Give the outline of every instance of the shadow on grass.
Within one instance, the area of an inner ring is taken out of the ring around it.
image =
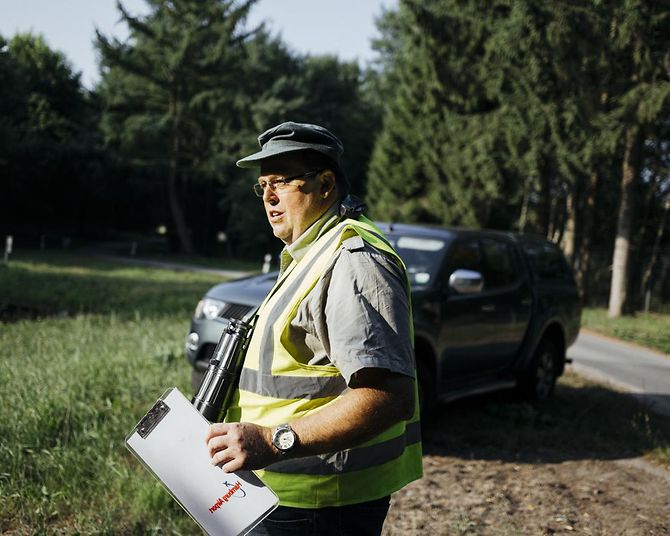
[[[538,407],[516,401],[511,393],[507,392],[470,398],[439,406],[428,423],[424,427],[424,454],[472,459],[491,459],[529,463],[556,463],[569,460],[592,459],[620,459],[640,456],[657,449],[667,453],[670,448],[670,418],[654,414],[632,396],[592,384],[584,384],[578,379],[569,376],[558,384],[553,399]]]

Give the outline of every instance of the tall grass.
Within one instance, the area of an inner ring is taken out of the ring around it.
[[[157,270],[129,268],[61,256],[46,263],[36,258],[13,263],[0,271],[0,299],[7,304],[38,307],[43,311],[68,311],[68,315],[0,324],[0,533],[72,532],[114,534],[139,533],[191,533],[196,527],[147,472],[135,461],[124,446],[124,437],[165,388],[177,385],[188,395],[190,370],[183,356],[183,343],[192,309],[203,292],[219,278]]]

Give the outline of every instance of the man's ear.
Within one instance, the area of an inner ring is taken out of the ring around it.
[[[332,170],[326,169],[319,174],[321,189],[321,196],[325,199],[329,197],[332,197],[336,182],[336,177]]]

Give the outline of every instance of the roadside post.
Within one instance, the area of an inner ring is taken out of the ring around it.
[[[271,254],[267,253],[264,257],[264,262],[262,266],[262,272],[263,274],[267,274],[270,270]]]
[[[5,244],[4,259],[4,263],[8,263],[9,257],[9,256],[12,252],[13,242],[13,236],[9,234],[6,238]]]

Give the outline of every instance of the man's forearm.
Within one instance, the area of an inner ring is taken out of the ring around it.
[[[272,445],[270,428],[247,423],[219,423],[212,425],[206,438],[213,464],[222,464],[224,470],[231,472],[243,469],[258,469],[287,457],[301,457],[337,451],[353,447],[374,437],[398,421],[410,419],[414,409],[414,379],[402,375],[375,371],[363,373],[352,385],[352,389],[329,405],[312,414],[290,422],[298,438],[298,444],[289,454],[283,455]]]
[[[351,447],[371,439],[400,420],[408,419],[413,412],[413,384],[410,378],[398,376],[392,380],[395,384],[393,389],[384,389],[366,386],[352,389],[334,402],[320,411],[294,421],[290,424],[300,441],[292,457],[299,457],[337,451]]]

